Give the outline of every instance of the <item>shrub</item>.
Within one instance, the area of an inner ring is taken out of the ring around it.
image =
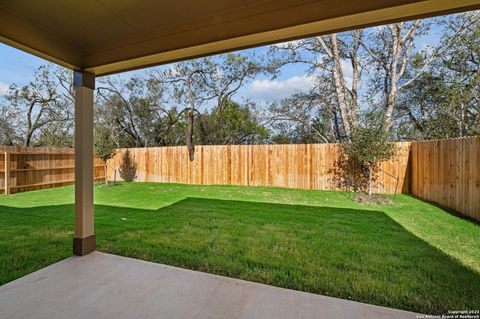
[[[391,159],[394,155],[394,144],[388,141],[388,133],[382,129],[374,129],[366,127],[358,127],[353,130],[349,141],[342,142],[340,145],[340,151],[339,158],[336,162],[334,173],[336,185],[345,190],[352,191],[367,191],[370,196],[372,193],[372,184],[376,179],[382,162]]]
[[[122,162],[119,171],[119,173],[122,179],[127,182],[131,182],[135,180],[136,176],[136,165],[131,155],[129,150],[128,149],[123,153],[122,158]]]
[[[107,170],[107,161],[115,156],[116,150],[116,144],[112,138],[113,133],[111,129],[107,127],[101,126],[96,126],[95,130],[94,141],[94,147],[95,153],[103,162],[104,168],[105,184],[108,185]]]

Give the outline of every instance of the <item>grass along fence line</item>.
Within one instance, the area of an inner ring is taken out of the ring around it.
[[[0,147],[0,191],[6,194],[68,185],[74,183],[74,149],[70,148],[28,147]],[[94,158],[94,176],[95,180],[104,180],[104,173],[102,161],[98,158]]]

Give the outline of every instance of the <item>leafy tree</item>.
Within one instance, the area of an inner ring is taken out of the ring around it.
[[[117,146],[113,138],[113,132],[109,127],[97,125],[95,128],[94,141],[94,149],[96,156],[103,160],[104,168],[105,184],[108,185],[107,172],[107,161],[115,156]]]
[[[210,126],[220,125],[218,119],[223,116],[224,124],[237,125],[241,132],[231,138],[242,140],[240,133],[244,133],[254,117],[243,108],[235,109],[229,107],[231,99],[246,82],[262,70],[252,58],[236,54],[228,54],[213,58],[205,58],[176,63],[169,68],[161,67],[153,69],[140,76],[136,76],[126,81],[119,78],[104,78],[98,87],[97,115],[105,123],[110,123],[118,135],[119,143],[123,146],[135,146],[140,147],[166,145],[187,145],[189,149],[189,157],[193,160],[194,150],[194,142],[201,140],[212,140],[213,134],[209,138],[205,139],[193,132],[202,125],[204,132],[210,131]],[[195,118],[200,117],[204,112],[206,116],[202,123],[196,123]],[[243,124],[234,116],[242,117],[250,122]],[[223,115],[224,105],[228,107],[227,114]],[[247,135],[243,140],[247,140],[251,135],[250,131]],[[230,133],[234,134],[232,127]]]
[[[480,134],[480,21],[480,13],[477,11],[449,17],[444,23],[445,29],[444,35],[436,50],[442,53],[437,60],[433,61],[427,68],[423,67],[426,56],[421,52],[417,54],[409,72],[418,72],[414,70],[425,68],[414,84],[407,85],[400,96],[399,107],[396,114],[399,128],[397,136],[403,139],[426,139],[459,137]]]
[[[97,89],[96,112],[97,119],[101,120],[102,123],[107,124],[116,132],[120,144],[125,147],[141,147],[163,145],[176,141],[166,140],[166,137],[178,121],[175,110],[167,108],[164,101],[164,90],[163,86],[157,83],[150,83],[148,78],[138,77],[136,76],[126,80],[116,77],[106,78],[101,80]]]
[[[51,140],[48,137],[50,130],[58,131],[57,129],[65,131],[71,131],[73,126],[72,106],[73,98],[73,90],[71,86],[72,80],[72,74],[65,69],[48,64],[49,65],[40,66],[35,73],[32,81],[27,85],[20,87],[14,84],[10,86],[10,89],[5,98],[9,105],[10,111],[1,115],[9,116],[7,118],[3,118],[0,122],[7,120],[11,123],[7,126],[1,126],[0,129],[3,129],[2,135],[7,139],[9,144],[20,144],[23,146],[43,146]],[[71,138],[72,134],[64,134],[62,141],[56,142],[57,144],[70,144],[66,139]],[[61,138],[61,135],[57,135],[56,138]]]
[[[341,153],[337,163],[340,174],[341,182],[349,186],[353,185],[354,190],[362,189],[366,183],[368,190],[368,194],[372,195],[372,184],[379,172],[380,164],[384,161],[391,159],[394,155],[394,144],[388,141],[388,133],[382,128],[378,129],[358,126],[352,131],[351,140],[340,143]]]
[[[165,70],[156,69],[152,72],[154,79],[151,80],[168,86],[171,91],[171,102],[184,107],[180,109],[179,114],[186,114],[186,127],[185,138],[186,144],[189,150],[189,156],[190,160],[194,160],[194,133],[195,123],[194,118],[201,113],[201,109],[209,105],[219,112],[223,112],[223,109],[242,86],[247,81],[257,74],[263,71],[262,67],[252,58],[238,54],[229,53],[215,58],[204,58],[187,61],[175,64],[172,68]]]
[[[400,93],[408,85],[413,84],[422,73],[427,65],[439,57],[439,52],[434,50],[430,53],[425,52],[425,58],[422,65],[414,73],[412,70],[408,72],[414,55],[415,43],[415,39],[420,36],[427,34],[430,29],[430,23],[420,20],[416,20],[408,22],[401,22],[370,29],[366,35],[361,41],[361,45],[367,54],[365,61],[369,69],[366,71],[370,73],[367,98],[370,105],[377,109],[376,112],[378,117],[383,119],[381,125],[386,132],[391,132],[394,124],[393,114],[397,106],[397,100]]]
[[[383,119],[385,130],[390,131],[392,124],[392,113],[395,108],[397,95],[403,83],[413,83],[418,75],[410,73],[411,77],[407,79],[406,74],[413,52],[416,37],[425,33],[429,29],[427,24],[418,20],[405,23],[401,22],[385,26],[309,38],[271,47],[272,58],[271,69],[280,70],[283,65],[294,63],[306,65],[309,76],[313,79],[313,87],[308,94],[297,95],[297,102],[299,97],[306,101],[302,104],[311,106],[308,112],[301,111],[288,117],[285,121],[296,121],[305,125],[311,125],[312,121],[306,121],[305,115],[318,114],[311,109],[321,111],[330,124],[324,127],[329,130],[321,133],[323,139],[340,141],[350,139],[354,129],[361,124],[362,112],[361,105],[365,102],[379,110],[378,115]],[[274,109],[273,116],[289,115],[281,106]],[[287,100],[284,104],[290,104]]]
[[[295,63],[305,65],[307,69],[307,73],[314,81],[314,86],[308,94],[294,96],[298,103],[300,98],[304,99],[303,106],[308,104],[317,109],[326,110],[330,114],[334,113],[336,118],[341,119],[338,125],[329,126],[335,131],[326,135],[336,136],[340,140],[349,137],[352,126],[357,125],[357,118],[359,106],[358,93],[359,80],[361,76],[361,60],[359,56],[361,52],[360,40],[363,33],[363,30],[314,37],[272,46],[270,52],[272,57],[271,68],[278,73],[284,65]],[[352,81],[348,81],[343,67],[347,63],[352,65]],[[296,121],[305,125],[305,119],[289,116],[289,121]],[[277,115],[285,115],[284,111]],[[286,101],[282,104],[291,104]],[[276,109],[281,111],[282,107]]]
[[[269,124],[277,134],[274,140],[282,140],[286,143],[327,143],[339,140],[341,138],[335,134],[340,131],[338,119],[335,118],[337,113],[332,111],[332,107],[323,107],[321,102],[318,106],[317,100],[312,97],[312,93],[295,93],[294,95],[279,102],[272,103],[269,107]]]
[[[17,134],[18,134],[14,123],[17,123],[16,119],[19,115],[17,111],[10,107],[3,104],[0,109],[0,145],[11,146],[17,145],[20,138]]]
[[[253,106],[249,105],[242,106],[236,102],[230,101],[225,101],[221,110],[217,107],[206,113],[199,116],[195,129],[197,133],[195,142],[199,144],[209,145],[244,144],[248,144],[261,143],[265,141],[269,134],[268,130],[260,123],[256,114],[252,113]]]

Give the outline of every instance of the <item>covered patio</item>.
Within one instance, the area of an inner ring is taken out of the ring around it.
[[[73,254],[81,257],[73,257],[0,287],[0,316],[8,318],[51,318],[78,317],[129,318],[133,317],[198,318],[254,317],[263,318],[321,318],[340,317],[413,318],[414,314],[230,279],[96,252],[93,203],[93,138],[95,78],[99,76],[246,48],[374,25],[476,9],[480,8],[480,0],[391,0],[353,1],[345,0],[225,1],[209,0],[201,1],[185,0],[170,2],[146,1],[113,1],[105,0],[74,2],[50,0],[41,2],[0,0],[0,41],[68,68],[74,71],[75,101],[75,233],[73,240]]]
[[[118,319],[143,318],[260,318],[264,319],[303,318],[416,318],[413,313],[329,297],[280,288],[194,271],[98,252],[94,252],[84,257],[74,256],[0,287],[0,306],[2,318],[114,318]]]

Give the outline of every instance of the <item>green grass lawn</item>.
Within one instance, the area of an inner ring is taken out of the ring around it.
[[[111,253],[288,288],[425,313],[437,313],[452,309],[480,309],[480,225],[449,214],[439,208],[405,195],[398,196],[394,206],[363,206],[351,200],[352,194],[336,192],[224,186],[194,186],[173,184],[132,183],[108,188],[95,188],[95,222],[98,250]],[[71,255],[73,230],[73,187],[64,187],[0,197],[0,284],[6,283]]]

